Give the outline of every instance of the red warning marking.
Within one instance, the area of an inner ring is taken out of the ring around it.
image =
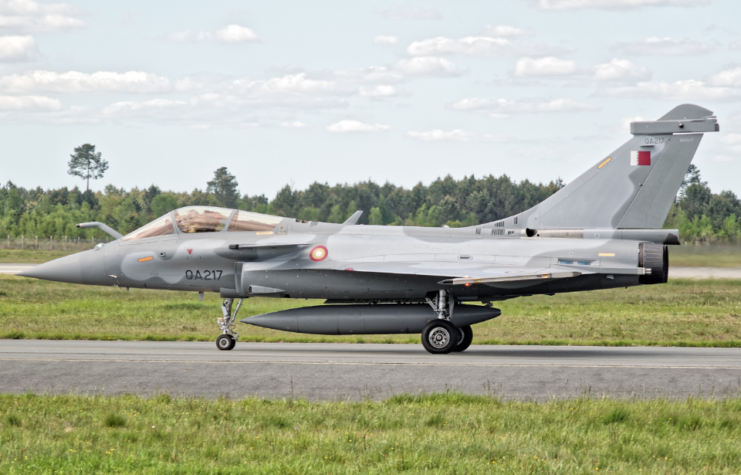
[[[192,254],[192,250],[194,249],[187,249],[189,255]]]
[[[310,258],[312,261],[317,262],[324,260],[328,255],[328,251],[326,247],[322,246],[317,246],[311,250],[310,254]]]

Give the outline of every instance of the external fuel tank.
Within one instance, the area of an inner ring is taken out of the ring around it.
[[[303,333],[333,335],[368,334],[408,334],[420,333],[427,323],[437,318],[432,309],[427,304],[379,304],[377,305],[327,305],[292,309],[249,317],[241,320],[241,322],[261,327],[278,330]],[[500,309],[470,305],[456,305],[450,321],[458,327],[468,326],[498,317],[501,313]]]

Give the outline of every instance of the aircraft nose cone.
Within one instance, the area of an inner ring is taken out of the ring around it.
[[[79,253],[61,258],[33,267],[18,274],[20,276],[53,281],[83,284],[82,270]]]

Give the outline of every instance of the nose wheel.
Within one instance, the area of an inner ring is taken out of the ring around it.
[[[236,343],[235,338],[228,334],[224,334],[219,336],[216,340],[216,345],[219,350],[231,350],[235,347]]]
[[[222,309],[223,317],[216,320],[223,334],[216,339],[216,345],[219,350],[232,350],[235,346],[239,336],[233,329],[236,318],[243,301],[241,298],[239,300],[233,314],[232,311],[233,298],[225,298],[222,303]]]

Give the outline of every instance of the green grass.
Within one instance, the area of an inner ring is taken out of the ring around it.
[[[496,319],[474,326],[474,344],[638,345],[740,347],[741,343],[741,280],[672,280],[668,284],[578,293],[528,297],[499,302],[503,315]],[[167,340],[214,340],[219,333],[215,319],[220,316],[220,300],[217,294],[206,294],[204,302],[199,302],[195,293],[85,286],[50,282],[5,275],[0,277],[0,338]],[[237,329],[242,341],[419,343],[419,335],[384,335],[338,336],[307,335],[263,329],[238,323]],[[322,301],[284,300],[253,298],[245,300],[239,318],[304,305],[319,305]]]
[[[719,245],[706,246],[704,245],[683,245],[681,246],[669,246],[670,259],[669,257],[670,266],[683,267],[713,267],[728,268],[741,267],[741,246]]]
[[[19,263],[38,264],[79,252],[79,251],[36,250],[28,249],[21,250],[19,249],[0,249],[0,263]]]
[[[0,395],[0,473],[136,473],[147,474],[228,473],[349,474],[434,473],[459,474],[485,473],[538,474],[634,473],[735,474],[741,465],[741,399],[668,401],[664,400],[633,401],[602,399],[553,400],[545,403],[505,402],[495,397],[446,393],[424,396],[400,395],[384,401],[313,403],[302,400],[229,400],[177,399],[164,395],[148,399],[132,396],[107,397],[14,395]]]

